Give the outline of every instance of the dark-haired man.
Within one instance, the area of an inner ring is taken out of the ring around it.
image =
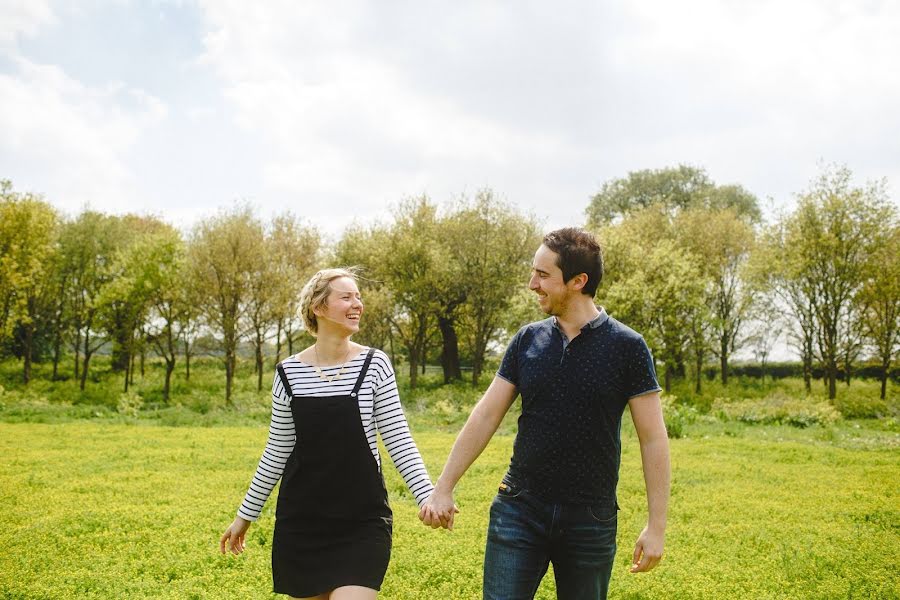
[[[631,572],[652,570],[662,557],[669,490],[669,453],[653,360],[643,337],[594,305],[593,298],[602,277],[602,254],[592,234],[572,227],[549,232],[534,256],[529,288],[537,294],[540,307],[550,318],[524,326],[511,341],[495,378],[472,412],[456,441],[432,495],[419,512],[425,524],[452,528],[455,508],[452,492],[459,479],[486,446],[518,394],[522,396],[522,411],[510,465],[491,508],[484,567],[484,599],[532,599],[549,565],[553,564],[558,598],[569,600],[606,598],[616,548],[617,484],[621,451],[620,426],[625,407],[629,406],[640,444],[649,511],[648,523],[638,538],[633,555]]]

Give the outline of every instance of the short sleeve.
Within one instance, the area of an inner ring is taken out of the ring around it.
[[[628,376],[627,390],[629,399],[638,396],[652,392],[661,390],[657,378],[655,370],[655,363],[650,350],[643,337],[639,337],[632,345],[632,349],[629,355],[627,372]]]
[[[520,344],[524,329],[523,327],[513,337],[508,346],[498,370],[497,375],[518,387],[519,385],[519,362],[518,357]]]

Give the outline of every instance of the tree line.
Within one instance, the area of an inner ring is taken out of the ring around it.
[[[274,361],[292,353],[304,334],[297,312],[300,287],[322,265],[358,265],[367,314],[359,341],[385,349],[405,362],[413,388],[426,362],[439,361],[446,384],[463,378],[462,364],[470,365],[473,385],[482,377],[486,359],[521,324],[541,317],[524,283],[542,234],[539,222],[486,189],[471,197],[439,205],[424,195],[397,203],[388,222],[351,226],[333,245],[326,245],[317,227],[285,212],[264,223],[249,206],[237,206],[208,217],[184,233],[157,217],[108,215],[88,210],[68,219],[36,194],[16,192],[8,180],[0,183],[0,352],[20,358],[26,383],[31,379],[34,360],[52,361],[54,379],[65,361],[84,390],[93,355],[105,345],[126,391],[149,351],[165,362],[164,398],[168,399],[173,371],[182,359],[187,379],[200,340],[214,347],[225,368],[225,397],[230,404],[239,344],[252,347],[258,389],[262,388],[265,355],[274,349]],[[848,168],[828,166],[797,198],[797,207],[764,223],[757,198],[738,185],[716,185],[702,168],[682,166],[634,172],[605,183],[586,207],[586,227],[599,234],[607,270],[597,298],[615,316],[643,333],[661,365],[667,390],[673,377],[693,377],[699,393],[704,366],[715,360],[726,385],[731,357],[740,349],[750,349],[762,366],[782,333],[800,358],[808,391],[814,366],[823,370],[830,397],[834,397],[839,371],[848,381],[854,363],[874,357],[881,365],[882,399],[900,335],[900,233],[896,206],[889,202],[885,182],[855,186]]]

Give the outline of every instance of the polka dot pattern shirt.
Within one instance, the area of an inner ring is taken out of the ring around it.
[[[615,495],[621,454],[620,428],[623,412],[630,398],[660,390],[651,353],[642,336],[610,316],[601,308],[599,316],[584,326],[578,336],[569,341],[552,318],[527,325],[518,331],[510,343],[498,372],[499,376],[515,385],[522,398],[522,409],[510,467],[506,478],[507,482],[528,489],[545,500],[558,503],[616,505]]]

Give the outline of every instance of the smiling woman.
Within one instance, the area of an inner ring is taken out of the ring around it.
[[[391,363],[383,352],[351,342],[350,337],[357,332],[364,307],[353,270],[328,268],[315,274],[301,291],[300,310],[307,331],[317,339],[314,345],[278,364],[273,389],[272,418],[267,445],[249,489],[235,519],[220,538],[220,552],[242,553],[249,524],[258,518],[275,484],[281,479],[272,549],[272,572],[275,592],[297,597],[342,600],[375,598],[384,578],[390,557],[393,519],[384,484],[377,442],[378,432],[392,460],[420,506],[431,493],[432,484],[410,432],[401,406]]]

